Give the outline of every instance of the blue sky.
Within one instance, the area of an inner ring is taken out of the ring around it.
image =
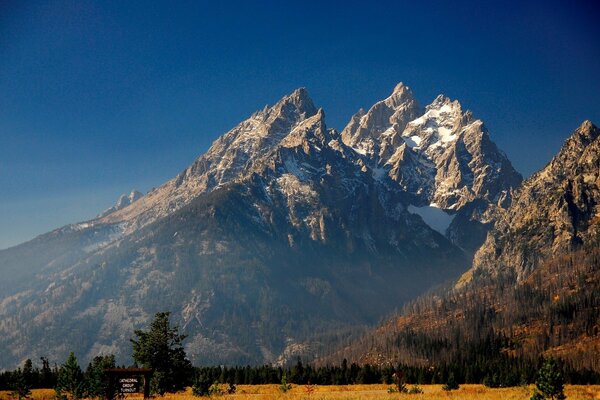
[[[91,218],[114,202],[120,194],[135,188],[144,192],[172,177],[205,151],[213,140],[253,112],[298,87],[307,87],[315,103],[325,109],[328,126],[341,129],[358,107],[367,107],[388,95],[399,80],[409,85],[424,106],[440,92],[457,99],[486,123],[493,138],[525,176],[542,167],[558,149],[566,136],[586,118],[600,125],[600,14],[594,2],[512,1],[410,1],[335,2],[309,1],[216,2],[84,1],[4,1],[0,3],[0,248],[10,246],[62,225]]]

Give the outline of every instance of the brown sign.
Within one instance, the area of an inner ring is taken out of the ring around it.
[[[137,368],[114,368],[104,370],[108,382],[105,399],[109,400],[113,400],[125,394],[132,393],[138,393],[140,389],[142,376],[143,377],[144,391],[144,399],[149,399],[150,395],[150,380],[153,373],[153,369]]]

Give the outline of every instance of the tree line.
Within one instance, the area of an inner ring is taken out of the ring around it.
[[[318,365],[304,364],[300,358],[292,367],[268,366],[204,366],[194,367],[187,358],[182,343],[186,336],[180,334],[178,328],[171,326],[168,313],[157,313],[147,331],[137,330],[132,340],[134,367],[151,368],[154,372],[150,382],[151,393],[162,395],[168,392],[176,392],[192,385],[194,394],[207,395],[215,384],[229,384],[229,391],[235,391],[235,385],[281,384],[281,388],[287,388],[289,384],[308,385],[338,385],[383,383],[396,385],[401,391],[405,384],[444,384],[450,390],[463,383],[481,383],[491,387],[513,386],[537,382],[544,368],[549,369],[548,376],[560,376],[560,382],[576,384],[600,384],[600,374],[590,370],[577,370],[568,365],[554,360],[549,368],[543,359],[533,360],[523,357],[512,357],[497,351],[507,346],[499,338],[484,340],[480,347],[464,352],[462,358],[449,362],[422,365],[392,364],[377,365],[350,363],[345,359],[338,365]],[[105,370],[116,367],[114,355],[103,355],[95,357],[83,371],[80,367],[75,354],[71,353],[63,364],[51,367],[47,358],[41,358],[41,367],[34,367],[32,360],[27,360],[21,369],[0,372],[0,390],[9,390],[19,399],[29,397],[32,388],[54,388],[58,399],[104,398],[108,388]],[[401,341],[411,341],[412,346],[427,348],[432,352],[443,352],[448,343],[436,341],[424,335],[406,333],[406,337],[396,337]]]

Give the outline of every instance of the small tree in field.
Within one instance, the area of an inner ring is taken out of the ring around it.
[[[536,380],[536,389],[530,400],[542,400],[546,399],[557,400],[567,399],[564,393],[564,379],[558,363],[554,359],[550,358],[544,362],[542,366],[538,372],[538,376]]]
[[[201,372],[195,377],[192,389],[192,395],[200,397],[209,395],[209,391],[211,384],[211,378],[207,373]]]
[[[291,384],[288,383],[287,376],[286,372],[284,371],[282,376],[281,381],[279,388],[279,390],[283,393],[284,393],[288,392],[291,388]]]
[[[151,392],[162,395],[167,392],[175,392],[185,389],[189,382],[192,370],[192,366],[185,353],[182,343],[186,336],[179,333],[179,328],[170,326],[170,312],[158,312],[151,323],[148,331],[138,330],[134,332],[138,340],[131,339],[133,346],[133,357],[136,362],[144,367],[153,369],[154,373],[150,384]]]
[[[441,388],[445,391],[448,391],[455,390],[459,389],[459,385],[455,378],[454,373],[450,371],[446,384]]]
[[[13,372],[8,386],[11,390],[11,396],[20,400],[26,398],[28,398],[31,394],[31,379],[32,369],[31,360],[28,359],[25,363],[23,370],[20,369],[20,368]]]
[[[61,400],[76,400],[82,398],[85,393],[83,374],[79,366],[76,358],[73,352],[71,352],[65,363],[59,368],[56,385],[55,387],[56,397]]]

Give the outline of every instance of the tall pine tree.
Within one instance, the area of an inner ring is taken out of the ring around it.
[[[189,383],[193,369],[190,362],[186,356],[182,343],[186,336],[179,333],[179,328],[170,326],[170,312],[158,312],[151,323],[148,331],[138,330],[134,332],[138,340],[131,339],[133,346],[133,358],[140,366],[153,369],[154,373],[151,382],[151,392],[162,395],[167,392],[176,392],[184,389]]]

